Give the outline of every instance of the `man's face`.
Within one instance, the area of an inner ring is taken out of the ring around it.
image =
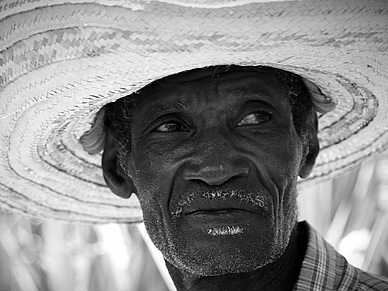
[[[132,121],[132,146],[127,161],[129,172],[137,189],[147,230],[153,242],[162,252],[166,260],[178,268],[199,275],[216,275],[252,271],[275,260],[284,252],[296,221],[296,192],[297,178],[302,159],[303,147],[301,139],[294,128],[290,105],[286,93],[274,76],[257,70],[245,71],[235,70],[213,76],[213,72],[207,69],[188,73],[179,77],[171,77],[158,85],[154,85],[144,91],[135,108]]]

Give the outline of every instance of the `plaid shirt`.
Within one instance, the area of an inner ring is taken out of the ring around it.
[[[356,290],[360,291],[371,290],[388,290],[388,279],[375,275],[367,273],[349,264],[343,256],[336,252],[334,248],[330,245],[310,226],[306,222],[301,222],[307,225],[309,239],[306,254],[302,266],[298,280],[293,290],[298,291],[338,290]]]

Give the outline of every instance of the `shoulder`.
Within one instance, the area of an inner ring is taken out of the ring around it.
[[[297,283],[294,287],[294,291],[336,290],[345,291],[351,290],[358,291],[388,291],[388,279],[381,276],[366,272],[349,264],[345,258],[340,254],[328,243],[327,243],[319,233],[306,223],[298,225],[304,227],[308,234],[308,245],[307,249]]]
[[[388,289],[388,278],[383,277],[375,274],[368,273],[364,271],[360,270],[358,270],[359,272],[358,287],[356,290],[365,291],[369,290],[374,291],[378,291],[383,290],[387,291]]]

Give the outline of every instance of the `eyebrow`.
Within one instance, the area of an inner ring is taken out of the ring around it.
[[[228,94],[239,95],[248,95],[252,96],[253,95],[257,95],[265,97],[271,97],[271,93],[269,92],[265,89],[260,87],[252,89],[253,88],[239,87],[232,87],[234,88],[223,89],[224,93]]]
[[[157,105],[156,112],[166,113],[179,111],[182,110],[187,110],[191,107],[189,103],[185,100],[181,100],[170,103],[160,103],[155,105]]]
[[[184,99],[182,100],[177,100],[170,102],[166,102],[162,100],[161,102],[155,102],[156,108],[151,112],[146,109],[147,115],[161,114],[172,113],[184,110],[185,111],[189,111],[192,107],[192,101]],[[236,86],[238,87],[224,88],[222,90],[222,94],[230,94],[238,96],[238,97],[246,95],[251,96],[255,96],[267,98],[271,98],[271,93],[267,90],[263,88],[258,87],[254,88],[249,88],[245,86]]]

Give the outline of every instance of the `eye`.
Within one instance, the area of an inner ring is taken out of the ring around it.
[[[238,126],[252,125],[256,125],[264,123],[270,120],[270,115],[268,112],[262,111],[256,111],[245,116],[237,125]]]
[[[180,122],[176,121],[170,121],[162,124],[155,129],[156,132],[168,132],[183,131],[187,131],[187,126]]]

